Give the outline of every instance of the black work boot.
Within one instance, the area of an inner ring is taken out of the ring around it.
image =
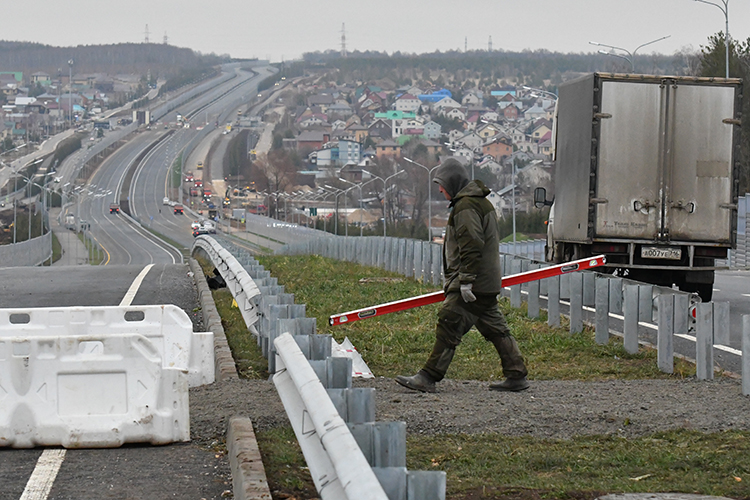
[[[410,389],[425,392],[432,393],[436,392],[435,382],[428,374],[421,370],[415,375],[410,377],[404,376],[397,376],[395,380],[401,385]]]
[[[507,378],[500,382],[494,382],[489,385],[490,390],[503,391],[517,392],[522,391],[528,389],[530,385],[525,376],[522,378]]]

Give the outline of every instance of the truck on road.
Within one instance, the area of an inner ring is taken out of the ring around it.
[[[546,260],[558,263],[606,253],[608,270],[632,279],[664,286],[676,285],[684,291],[697,292],[705,302],[711,299],[717,259],[726,259],[728,249],[736,247],[739,159],[739,130],[741,111],[742,82],[737,79],[653,76],[594,73],[560,85],[554,124],[555,167],[554,198],[548,202],[545,188],[536,188],[534,195],[535,206],[552,205],[548,225]]]

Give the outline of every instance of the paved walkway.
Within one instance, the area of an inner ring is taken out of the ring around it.
[[[88,265],[88,253],[83,243],[78,239],[77,235],[74,231],[66,229],[58,220],[61,210],[60,208],[50,208],[50,224],[53,234],[57,237],[62,249],[62,257],[53,263],[53,266],[63,266]]]

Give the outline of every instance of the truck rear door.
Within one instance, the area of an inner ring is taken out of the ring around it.
[[[696,240],[723,243],[730,243],[733,212],[731,207],[734,190],[732,185],[734,125],[724,121],[735,117],[735,86],[676,85],[670,89],[671,105],[674,111],[668,116],[672,121],[668,126],[668,137],[671,143],[667,154],[664,223],[671,240]]]
[[[596,202],[595,233],[596,237],[654,240],[660,229],[660,219],[658,205],[660,197],[659,158],[661,136],[660,125],[662,90],[655,84],[640,84],[631,82],[601,81],[601,91],[598,170],[596,180]]]
[[[698,85],[666,79],[662,84],[613,81],[602,81],[601,88],[599,154],[595,202],[595,236],[608,238],[643,239],[654,241],[705,241],[729,243],[731,235],[733,125],[722,121],[734,118],[735,86]]]

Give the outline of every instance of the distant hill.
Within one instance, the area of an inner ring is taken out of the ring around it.
[[[68,75],[68,61],[72,59],[74,63],[73,74],[107,73],[111,75],[132,73],[144,75],[150,71],[153,76],[168,78],[177,74],[187,68],[195,68],[213,65],[223,62],[222,58],[213,54],[203,55],[190,49],[163,44],[130,43],[107,45],[81,45],[74,47],[57,47],[36,43],[24,42],[0,41],[0,71],[22,71],[25,78],[32,73],[41,71],[47,73],[54,79],[60,71],[64,75]]]

